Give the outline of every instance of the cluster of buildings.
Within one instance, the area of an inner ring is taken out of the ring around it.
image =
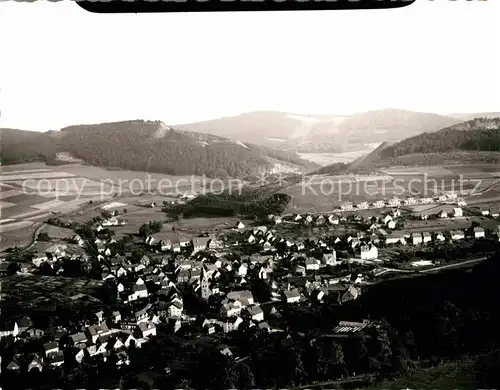
[[[379,200],[370,203],[365,201],[355,204],[351,202],[345,202],[337,209],[341,211],[348,211],[385,208],[387,207],[392,208],[404,206],[408,206],[438,203],[456,204],[459,206],[466,206],[466,201],[462,198],[460,198],[455,192],[451,191],[443,194],[437,197],[410,197],[402,198],[396,197],[386,200]]]
[[[24,317],[17,320],[4,322],[0,334],[0,338],[11,336],[16,344],[37,345],[41,346],[15,353],[10,362],[2,362],[7,370],[20,372],[35,369],[42,371],[49,367],[58,367],[64,364],[68,356],[80,364],[84,359],[100,356],[105,362],[112,354],[117,358],[116,362],[117,366],[128,365],[130,361],[128,351],[132,347],[140,348],[151,337],[156,335],[156,324],[149,320],[147,316],[141,316],[137,313],[129,315],[122,320],[120,312],[116,311],[105,315],[103,311],[96,312],[94,318],[83,320],[71,329],[60,325],[53,329],[42,329],[34,325],[29,317]],[[43,343],[29,343],[36,340],[43,340]]]
[[[17,344],[34,339],[44,340],[41,348],[14,354],[11,361],[1,363],[7,370],[20,371],[36,368],[42,370],[49,366],[60,366],[69,358],[81,363],[84,359],[98,356],[105,360],[113,356],[117,365],[129,365],[129,349],[133,346],[139,348],[155,336],[161,323],[174,334],[197,324],[204,334],[226,333],[254,327],[273,332],[284,332],[287,326],[280,321],[281,311],[285,305],[298,305],[312,301],[340,304],[356,299],[362,294],[362,285],[373,275],[354,272],[342,265],[356,260],[363,264],[379,263],[379,248],[384,245],[401,244],[424,245],[433,241],[458,240],[466,238],[468,233],[475,239],[485,238],[485,229],[477,226],[466,231],[458,230],[446,234],[439,232],[418,232],[406,234],[396,229],[402,212],[396,207],[388,213],[365,220],[354,215],[354,220],[366,227],[363,231],[344,235],[335,235],[328,239],[309,239],[305,242],[295,240],[264,225],[247,228],[241,221],[234,227],[231,239],[210,234],[197,237],[186,236],[178,232],[163,232],[128,243],[124,250],[117,250],[118,239],[108,236],[107,226],[118,226],[122,223],[114,216],[95,224],[92,242],[76,234],[68,239],[67,244],[60,243],[49,246],[32,260],[34,272],[45,263],[53,267],[65,259],[79,260],[84,266],[97,261],[102,282],[116,298],[112,308],[103,308],[89,317],[77,318],[73,324],[58,324],[53,330],[43,329],[26,317],[9,322],[0,329],[0,338],[12,336]],[[347,221],[346,216],[334,215],[296,215],[291,218],[296,222],[321,225],[340,225]],[[194,295],[209,303],[209,310],[200,317],[185,309],[184,301],[186,294]],[[341,322],[332,332],[339,333],[362,329],[369,324]],[[252,292],[257,283],[268,286],[268,297],[260,302]],[[270,225],[283,223],[281,216],[269,215]],[[457,218],[463,217],[462,208],[455,207],[452,215]],[[339,258],[339,251],[352,253],[352,258]],[[97,254],[88,254],[88,245],[97,247]],[[423,198],[418,201],[430,203],[432,199]],[[437,218],[449,218],[440,211]],[[134,255],[138,248],[143,252],[141,256]],[[233,256],[235,248],[240,253],[248,254]],[[221,353],[230,354],[226,347]]]
[[[256,327],[272,332],[283,332],[287,325],[278,322],[283,305],[296,305],[313,299],[321,302],[327,298],[339,304],[358,298],[361,293],[360,285],[363,281],[363,275],[351,275],[348,271],[335,276],[323,271],[341,264],[334,248],[319,240],[314,244],[325,252],[321,259],[310,258],[303,243],[292,242],[263,226],[247,230],[240,224],[234,228],[240,238],[237,244],[225,243],[214,236],[196,237],[173,243],[170,234],[156,241],[152,236],[134,244],[146,252],[139,258],[133,258],[132,253],[116,254],[116,239],[107,236],[101,222],[94,227],[95,234],[94,243],[99,250],[96,256],[84,252],[89,243],[79,235],[73,235],[67,244],[53,244],[33,260],[34,271],[44,263],[54,267],[65,259],[79,260],[85,265],[96,260],[101,267],[101,282],[116,295],[116,302],[109,308],[103,308],[89,317],[76,318],[69,324],[56,323],[54,329],[48,329],[26,318],[16,319],[3,325],[0,337],[14,337],[15,344],[37,339],[41,347],[15,353],[10,362],[1,362],[7,370],[22,372],[35,368],[39,370],[60,366],[69,358],[81,364],[85,359],[99,357],[105,361],[113,356],[118,366],[130,364],[129,350],[132,346],[139,348],[157,334],[158,324],[165,324],[171,332],[181,332],[196,322],[205,334],[228,333],[239,329]],[[185,312],[184,299],[186,293],[193,294],[210,303],[211,310],[201,317]],[[262,249],[232,261],[228,255],[232,245],[249,245],[250,243],[260,244]],[[270,288],[267,302],[258,302],[252,292],[253,284],[264,281]],[[294,267],[282,277],[275,276],[278,270],[282,275],[284,259],[290,260]],[[363,256],[376,257],[376,248],[368,246],[362,249]],[[67,249],[74,247],[81,248],[80,254],[75,254]],[[276,246],[286,247],[285,253],[277,254]],[[179,244],[180,250],[173,245]]]

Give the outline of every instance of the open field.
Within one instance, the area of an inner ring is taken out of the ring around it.
[[[467,358],[461,361],[449,363],[445,363],[439,366],[430,368],[422,368],[418,369],[404,377],[390,381],[385,381],[381,383],[374,388],[376,390],[427,389],[449,389],[476,390],[482,386],[475,381],[474,364],[474,359]]]
[[[166,215],[162,212],[160,206],[155,208],[137,208],[136,210],[128,211],[127,214],[123,214],[118,218],[126,220],[126,225],[113,227],[111,229],[117,233],[126,234],[135,234],[139,232],[140,226],[149,221],[158,220],[162,222],[166,220]],[[84,216],[86,220],[90,219],[86,216]],[[166,223],[165,226],[166,229]]]
[[[41,230],[40,232],[43,232],[48,234],[50,238],[63,239],[69,238],[73,236],[75,234],[73,230],[56,226],[45,224]]]
[[[392,176],[407,175],[411,176],[412,175],[422,176],[422,175],[426,174],[433,177],[450,176],[457,175],[457,173],[450,170],[442,166],[426,166],[422,167],[398,167],[381,169],[381,171],[387,174]]]
[[[4,201],[0,201],[0,211],[1,211],[9,207],[15,206],[15,203],[6,202]]]
[[[18,246],[19,247],[23,247],[29,244],[31,240],[34,222],[30,221],[12,221],[12,223],[2,224],[0,226],[0,252],[10,247]]]
[[[42,164],[25,164],[21,165],[2,167],[0,182],[10,188],[2,194],[2,201],[13,205],[2,210],[2,219],[22,220],[28,218],[35,218],[37,214],[44,217],[50,212],[61,213],[70,212],[92,199],[104,197],[111,197],[111,191],[98,181],[90,180],[84,177],[78,177],[71,173],[63,171],[61,167],[49,167]],[[23,173],[22,167],[26,167],[26,173]]]
[[[430,214],[436,214],[442,211],[447,212],[448,216],[452,216],[454,209],[458,206],[455,204],[447,204],[433,203],[435,204],[417,205],[406,206],[403,208],[416,213],[420,213],[429,215]]]
[[[240,220],[233,218],[219,217],[221,218],[195,218],[183,221],[183,220],[173,223],[164,224],[162,231],[154,234],[153,237],[158,241],[164,239],[171,239],[172,229],[175,225],[176,232],[189,238],[203,233],[218,234],[224,231],[231,230],[236,224]],[[242,222],[246,224],[248,221],[243,220]]]
[[[500,168],[483,164],[478,166],[464,165],[436,166],[403,168],[397,167],[381,170],[382,175],[365,176],[339,175],[335,176],[319,175],[304,178],[300,183],[285,188],[284,192],[292,196],[293,200],[289,206],[287,213],[300,212],[330,212],[346,201],[357,203],[363,201],[372,202],[378,200],[387,200],[393,197],[399,197],[438,196],[447,191],[454,191],[463,196],[468,203],[491,202],[489,203],[500,202],[500,179],[494,175]]]
[[[365,148],[358,150],[346,152],[334,153],[297,153],[302,158],[315,163],[319,165],[324,166],[339,162],[344,163],[348,163],[353,161],[362,156],[370,153],[377,148],[381,144],[377,143],[373,143],[371,144],[367,144]]]
[[[2,233],[20,229],[23,229],[32,225],[33,223],[29,221],[18,221],[13,223],[5,224],[0,225],[0,234]]]
[[[144,172],[116,171],[79,164],[72,164],[57,166],[48,166],[42,163],[31,163],[6,166],[0,166],[0,211],[2,239],[1,244],[2,249],[15,245],[22,246],[29,243],[33,230],[31,226],[36,222],[46,218],[53,214],[68,214],[75,213],[91,201],[97,204],[105,201],[116,202],[121,215],[124,207],[131,213],[129,225],[123,228],[124,232],[137,232],[141,224],[148,220],[159,219],[164,221],[165,215],[159,210],[164,200],[173,200],[172,196],[164,196],[160,194],[171,194],[175,195],[200,191],[213,183],[210,179],[198,177],[155,174],[148,175]],[[82,222],[100,214],[100,210],[96,208],[70,218]],[[136,205],[156,202],[160,207],[151,210]],[[125,200],[119,200],[122,196]]]
[[[105,210],[113,210],[119,208],[123,208],[127,206],[127,204],[126,203],[116,202],[112,202],[102,206],[101,208]]]
[[[210,185],[212,179],[193,176],[176,176],[154,173],[149,173],[136,171],[114,170],[107,170],[103,168],[77,164],[72,164],[59,167],[65,172],[92,180],[103,182],[112,185],[117,192],[124,195],[128,192],[138,193],[142,190],[146,191],[149,189],[154,190],[158,190],[166,194],[170,192],[174,194],[195,191],[201,191],[204,185]]]
[[[445,231],[457,230],[470,228],[473,222],[479,223],[483,228],[490,229],[496,229],[500,222],[496,220],[478,216],[470,216],[472,217],[443,219],[439,220],[417,220],[407,221],[405,228],[401,231],[408,234],[422,232]]]
[[[197,234],[205,232],[214,233],[232,229],[240,220],[248,227],[251,221],[236,219],[238,218],[224,217],[218,218],[194,218],[186,220],[182,220],[176,223],[177,229],[194,234]]]
[[[434,204],[420,204],[418,205],[404,206],[404,208],[412,212],[417,213],[436,213],[443,209],[443,207],[447,208],[449,207],[448,205]]]
[[[15,276],[4,277],[0,279],[2,287],[2,309],[9,315],[18,315],[22,313],[26,310],[46,312],[54,310],[53,301],[56,301],[58,309],[66,308],[70,305],[80,304],[79,299],[86,298],[91,301],[97,301],[91,296],[97,293],[98,289],[103,285],[101,281],[80,278],[80,279],[56,277],[45,276],[13,275]]]

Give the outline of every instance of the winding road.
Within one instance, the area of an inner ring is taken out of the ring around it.
[[[369,374],[354,376],[336,380],[335,381],[331,381],[318,383],[306,385],[301,386],[292,388],[291,390],[300,390],[318,388],[322,388],[326,386],[329,386],[342,384],[353,383],[361,381],[367,381],[373,379],[375,375]]]

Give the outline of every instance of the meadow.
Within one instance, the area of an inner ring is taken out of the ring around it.
[[[385,381],[374,387],[374,390],[390,390],[413,389],[451,389],[474,390],[482,387],[475,379],[474,365],[475,361],[473,358],[465,358],[461,361],[444,363],[436,367],[428,368],[418,368],[414,371],[409,373],[403,377],[392,380]]]
[[[353,161],[362,156],[370,153],[380,145],[379,143],[374,143],[370,144],[367,144],[365,148],[363,149],[353,151],[336,153],[297,153],[302,158],[322,166],[326,166],[331,164],[340,162],[344,163],[348,163]]]
[[[475,216],[457,219],[430,220],[426,221],[422,220],[415,220],[407,222],[402,232],[407,234],[440,231],[438,232],[467,229],[471,227],[473,222],[478,222],[482,227],[486,228],[495,229],[498,224],[498,221]]]
[[[160,207],[164,200],[173,200],[179,194],[197,192],[213,185],[213,181],[207,178],[187,176],[175,176],[142,172],[109,170],[82,164],[71,164],[51,166],[41,163],[0,166],[0,231],[3,236],[0,243],[2,249],[15,245],[23,246],[30,243],[34,223],[54,215],[75,214],[70,217],[80,222],[101,214],[101,210],[93,208],[78,215],[78,211],[92,203],[96,205],[105,202],[118,204],[121,214],[126,207],[131,213],[129,226],[123,227],[124,232],[137,232],[141,224],[148,220],[165,218],[159,207],[150,210],[139,205],[155,201]]]
[[[343,203],[347,201],[358,203],[363,201],[372,202],[379,200],[388,200],[394,197],[400,198],[426,196],[432,197],[441,195],[448,191],[454,191],[465,198],[467,202],[474,203],[486,202],[493,203],[500,201],[500,190],[498,174],[499,167],[479,164],[477,167],[473,165],[461,165],[414,167],[394,167],[381,170],[379,175],[365,176],[354,176],[350,175],[338,176],[316,175],[312,177],[305,177],[302,182],[285,188],[284,192],[294,197],[287,212],[293,213],[316,212],[330,212]]]

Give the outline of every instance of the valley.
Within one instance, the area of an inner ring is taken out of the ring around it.
[[[326,166],[335,163],[350,163],[363,156],[370,153],[380,145],[379,143],[366,144],[368,145],[361,144],[358,146],[362,148],[351,151],[334,153],[298,153],[299,156],[304,159],[312,162],[317,164],[321,166]]]
[[[491,157],[498,151],[459,150],[462,140],[455,141],[445,154],[427,150],[387,157],[388,150],[406,150],[404,145],[414,142],[425,145],[428,134],[396,142],[373,143],[361,149],[334,153],[298,153],[200,133],[185,133],[154,122],[131,122],[78,127],[62,134],[41,136],[21,133],[19,143],[11,131],[6,132],[17,153],[7,152],[7,161],[35,159],[29,163],[0,166],[1,201],[0,240],[3,312],[14,319],[29,313],[30,319],[45,331],[43,349],[49,349],[39,367],[55,367],[43,372],[51,383],[59,383],[57,364],[67,365],[67,353],[73,353],[71,373],[92,372],[88,357],[113,368],[126,365],[132,376],[140,377],[144,372],[165,373],[163,350],[184,364],[202,360],[192,365],[204,375],[199,388],[213,377],[213,370],[204,370],[215,358],[218,376],[229,382],[225,367],[243,367],[262,384],[279,383],[289,370],[308,364],[319,368],[324,361],[336,362],[329,373],[317,374],[312,368],[298,388],[317,386],[374,386],[379,380],[408,373],[393,362],[424,370],[435,365],[432,360],[436,353],[447,356],[434,339],[445,340],[453,353],[461,353],[460,344],[437,324],[420,324],[416,318],[442,318],[464,328],[479,323],[494,327],[497,321],[478,321],[476,313],[467,311],[464,320],[448,304],[448,297],[468,311],[471,303],[451,294],[441,299],[446,304],[431,308],[425,294],[438,294],[442,279],[455,277],[460,289],[466,280],[481,286],[474,273],[497,262],[494,253],[500,249],[500,160]],[[480,142],[485,126],[490,140],[496,135],[496,121],[475,121],[458,125],[473,133],[465,137]],[[46,320],[58,305],[57,323],[64,327],[69,344],[55,336]],[[275,360],[277,350],[282,362],[287,356],[296,355],[279,374],[260,373]],[[11,353],[6,375],[15,375],[25,369]],[[251,357],[258,344],[260,358],[241,365],[231,351]],[[186,371],[172,364],[175,377],[165,374],[163,381],[187,380]],[[478,354],[485,348],[481,340],[463,334],[461,340],[473,344]],[[95,375],[103,385],[118,385],[115,374]],[[406,313],[412,326],[400,322],[400,314],[416,296],[421,297]],[[409,337],[397,341],[397,333],[412,332],[419,338],[418,350]],[[116,139],[132,160],[113,152],[111,139]],[[454,132],[446,129],[431,133],[433,139],[449,139]],[[16,325],[4,334],[30,340],[29,330],[17,334]],[[96,325],[84,326],[85,320],[98,315],[105,317]],[[134,358],[147,362],[147,367],[129,365]],[[381,343],[395,358],[378,354]],[[22,355],[28,364],[35,346]],[[196,346],[211,353],[206,356],[193,351]],[[399,163],[410,157],[416,164]],[[70,384],[81,380],[71,376]]]

